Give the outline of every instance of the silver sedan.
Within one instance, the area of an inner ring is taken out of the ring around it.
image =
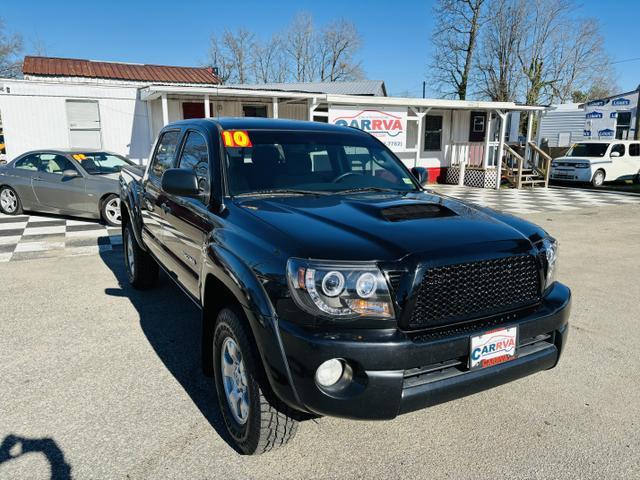
[[[111,152],[42,150],[25,153],[6,165],[0,166],[0,212],[13,216],[25,210],[102,219],[110,225],[117,226],[121,224],[118,177],[123,166],[134,165],[130,160]]]

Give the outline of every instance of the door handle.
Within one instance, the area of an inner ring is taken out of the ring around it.
[[[33,177],[32,180],[35,181],[42,181],[42,178],[38,177]]]

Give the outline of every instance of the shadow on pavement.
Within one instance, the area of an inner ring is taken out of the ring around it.
[[[213,379],[205,376],[202,372],[201,351],[201,312],[172,281],[161,271],[159,281],[155,288],[143,292],[135,290],[128,282],[122,250],[111,252],[101,252],[100,255],[105,264],[109,267],[118,281],[120,288],[106,288],[104,294],[128,298],[139,314],[140,324],[150,344],[166,367],[181,385],[204,416],[224,441],[232,448],[237,451],[226,430],[218,404]]]
[[[63,452],[54,440],[50,438],[29,438],[11,434],[5,437],[0,445],[0,467],[5,463],[30,453],[40,453],[44,455],[50,466],[51,474],[51,480],[62,480],[71,479],[71,467],[66,461]]]

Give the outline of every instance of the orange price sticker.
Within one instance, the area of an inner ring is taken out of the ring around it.
[[[247,131],[239,130],[229,130],[221,132],[224,146],[229,147],[253,147]]]

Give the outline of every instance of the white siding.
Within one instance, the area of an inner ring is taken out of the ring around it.
[[[584,140],[583,133],[585,126],[585,113],[583,109],[579,109],[577,106],[572,108],[567,107],[547,110],[542,116],[538,136],[538,141],[541,142],[545,139],[547,139],[549,147],[557,147],[560,134],[569,134],[569,143]]]

